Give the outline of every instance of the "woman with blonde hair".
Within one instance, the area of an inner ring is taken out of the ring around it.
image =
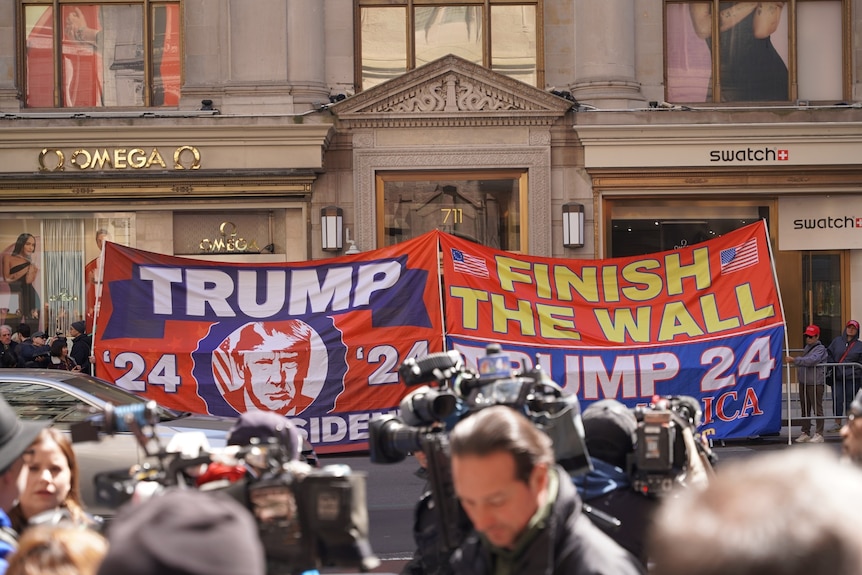
[[[74,524],[88,526],[98,525],[98,521],[84,511],[79,486],[79,471],[75,455],[68,437],[54,427],[44,428],[24,454],[27,479],[18,502],[9,513],[13,527],[21,534],[30,526],[45,522],[55,523],[60,520],[68,521]]]
[[[11,558],[6,575],[95,575],[108,549],[107,540],[99,533],[90,529],[84,529],[68,523],[61,523],[57,525],[41,525],[30,528],[20,539],[18,549]]]

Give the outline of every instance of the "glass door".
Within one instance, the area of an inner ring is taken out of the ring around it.
[[[821,330],[820,340],[826,345],[843,332],[845,321],[842,306],[841,274],[842,266],[842,252],[802,252],[802,274],[804,299],[803,306],[803,319],[806,325],[811,324],[817,325]]]

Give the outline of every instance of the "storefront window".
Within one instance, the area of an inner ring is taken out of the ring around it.
[[[60,19],[55,18],[53,2],[33,0],[23,2],[24,26],[24,81],[26,88],[25,104],[29,107],[175,106],[179,104],[181,67],[179,5],[177,0],[153,1],[129,0],[123,4],[109,3],[74,3],[60,0]]]
[[[174,254],[186,256],[243,256],[251,254],[285,254],[287,250],[286,241],[286,209],[274,209],[270,210],[198,211],[175,211],[173,220]]]
[[[541,13],[539,0],[447,0],[421,5],[413,0],[357,0],[360,7],[357,34],[360,39],[360,88],[366,89],[402,74],[406,71],[452,54],[534,86],[541,85],[541,36],[538,29]]]
[[[608,257],[619,257],[634,256],[681,248],[715,238],[741,227],[769,217],[769,210],[767,206],[737,204],[731,205],[713,202],[628,200],[620,200],[609,203],[607,208],[610,218],[607,236],[608,248]]]
[[[525,243],[522,236],[526,231],[522,224],[526,217],[525,206],[527,175],[525,171],[439,173],[435,172],[413,173],[386,172],[378,174],[379,221],[379,245],[387,247],[436,229],[460,236],[490,247],[518,252]]]
[[[15,327],[22,323],[28,324],[32,331],[42,330],[52,335],[58,332],[66,335],[72,322],[83,320],[87,323],[87,330],[91,331],[96,312],[96,298],[99,287],[98,262],[102,243],[106,240],[129,245],[133,236],[133,216],[125,214],[100,214],[87,217],[45,214],[41,219],[10,215],[0,218],[0,260],[2,264],[2,276],[0,280],[0,322]]]
[[[795,2],[734,2],[714,0],[694,2],[666,0],[666,55],[667,99],[671,102],[784,102],[795,99],[833,102],[845,99],[843,45],[849,42],[844,33],[845,2],[841,0],[799,0]],[[795,85],[797,93],[790,92]]]

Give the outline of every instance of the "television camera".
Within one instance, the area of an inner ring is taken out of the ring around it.
[[[388,415],[372,421],[369,426],[369,445],[371,461],[375,463],[395,463],[416,452],[424,453],[437,527],[438,552],[445,557],[459,546],[471,525],[457,501],[451,476],[448,429],[459,419],[491,405],[506,405],[522,413],[553,439],[556,460],[572,474],[584,473],[592,468],[585,444],[579,404],[576,396],[566,393],[538,367],[513,372],[509,356],[501,351],[499,345],[491,344],[486,349],[486,355],[478,360],[478,371],[467,368],[459,352],[453,350],[406,360],[399,368],[399,374],[407,386],[420,386],[405,397],[400,404],[400,417]]]
[[[631,457],[628,472],[635,490],[646,495],[657,496],[666,494],[676,486],[684,483],[694,464],[703,466],[706,472],[710,470],[716,458],[710,448],[697,437],[696,432],[702,421],[702,412],[699,400],[690,396],[673,396],[663,397],[655,396],[648,406],[639,406],[633,409],[637,422],[635,450]]]
[[[354,473],[347,465],[329,465],[318,469],[294,458],[287,447],[273,437],[264,443],[254,438],[246,446],[229,446],[220,450],[210,449],[201,436],[187,437],[178,434],[164,447],[155,430],[159,420],[157,403],[149,402],[125,406],[107,405],[103,413],[96,414],[72,427],[72,442],[99,440],[99,436],[131,431],[151,462],[132,469],[99,474],[96,478],[96,494],[100,502],[116,507],[130,500],[136,501],[155,496],[168,487],[221,490],[235,498],[252,512],[258,525],[258,534],[265,550],[269,573],[299,573],[324,567],[349,567],[368,572],[380,564],[369,543],[365,475]],[[210,464],[253,468],[255,473],[247,473],[238,481],[216,481],[196,487],[195,476]]]

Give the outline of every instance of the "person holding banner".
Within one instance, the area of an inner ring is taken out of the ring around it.
[[[826,347],[819,341],[820,329],[815,325],[808,325],[804,331],[805,345],[802,355],[797,357],[785,356],[784,363],[796,366],[799,385],[800,406],[802,419],[801,428],[802,432],[796,439],[796,443],[823,443],[824,422],[823,417],[823,398],[825,390],[825,368],[818,366],[826,361],[828,357]],[[809,417],[813,411],[817,418],[814,435],[810,436],[811,426],[811,421]]]
[[[844,332],[833,340],[827,348],[830,363],[843,363],[856,365],[837,366],[833,369],[832,386],[834,405],[835,425],[829,431],[840,431],[842,424],[841,417],[844,413],[845,406],[849,407],[855,395],[862,387],[862,344],[859,340],[859,322],[851,319],[847,322]]]

